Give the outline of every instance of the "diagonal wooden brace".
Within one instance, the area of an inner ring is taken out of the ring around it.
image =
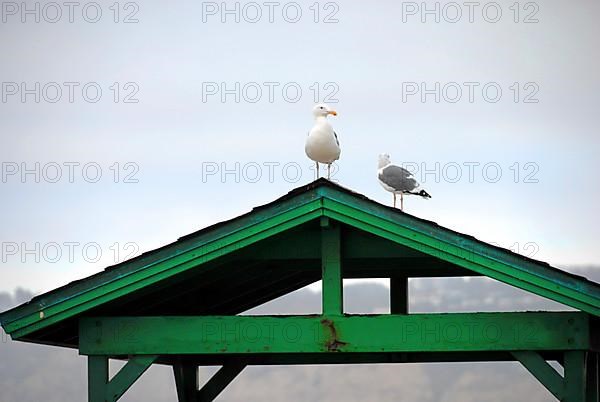
[[[245,364],[241,363],[233,363],[229,364],[226,364],[219,369],[198,392],[197,402],[211,402],[230,384],[245,367]]]
[[[135,382],[156,360],[158,356],[154,355],[132,356],[125,366],[109,381],[108,378],[108,356],[88,356],[88,402],[117,402],[121,397]]]

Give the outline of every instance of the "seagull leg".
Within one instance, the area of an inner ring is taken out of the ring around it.
[[[400,194],[401,201],[400,208],[402,212],[403,210],[403,193]]]
[[[330,171],[331,163],[328,163],[327,168],[327,178],[329,181],[330,177]]]
[[[319,164],[318,162],[314,162],[316,163],[316,179],[320,178],[319,177]]]
[[[395,209],[396,207],[396,195],[395,193],[391,193],[393,194],[393,205]]]

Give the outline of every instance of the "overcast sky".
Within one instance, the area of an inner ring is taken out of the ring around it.
[[[343,147],[334,178],[338,183],[388,205],[393,198],[376,183],[377,154],[387,151],[395,163],[408,165],[433,199],[407,199],[405,211],[556,265],[599,263],[597,206],[600,202],[599,168],[600,38],[598,1],[482,2],[470,9],[462,3],[428,2],[425,11],[419,2],[376,1],[243,3],[199,2],[195,1],[118,3],[111,1],[59,7],[36,2],[3,2],[0,42],[2,97],[0,101],[0,159],[2,166],[0,209],[2,260],[0,290],[12,291],[19,286],[42,292],[91,274],[132,254],[164,245],[187,233],[243,213],[314,179],[314,169],[304,154],[304,139],[312,124],[311,109],[316,100],[326,100],[340,113],[332,120]]]

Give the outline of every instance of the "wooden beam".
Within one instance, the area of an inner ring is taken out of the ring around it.
[[[221,367],[198,392],[197,402],[211,402],[230,384],[245,367],[245,364],[239,363],[233,363],[229,364],[226,364]]]
[[[566,402],[581,402],[585,401],[585,391],[586,369],[585,352],[580,350],[570,351],[565,352],[564,365],[564,373],[565,393],[563,401]]]
[[[408,314],[409,310],[408,282],[408,277],[390,277],[390,314]]]
[[[199,387],[198,369],[198,365],[182,362],[173,365],[173,369],[177,393],[178,398],[178,402],[197,402],[197,395]]]
[[[312,316],[192,316],[83,318],[80,322],[80,353],[85,355],[194,354],[240,354],[244,355],[280,353],[319,353],[336,351],[351,352],[457,352],[538,350],[542,351],[587,350],[590,344],[589,314],[576,312],[511,312],[507,313],[462,313],[440,314]]]
[[[415,220],[407,215],[401,215],[369,205],[362,200],[357,200],[350,196],[343,196],[336,199],[323,198],[324,215],[351,227],[357,228],[448,262],[538,295],[595,315],[600,316],[599,294],[596,285],[582,281],[575,281],[560,270],[550,270],[532,262],[527,262],[492,246],[443,229],[435,230],[429,224]],[[341,200],[347,197],[349,202]]]
[[[321,241],[322,288],[322,310],[324,315],[343,315],[343,285],[341,261],[340,234],[340,229],[339,225],[333,225],[328,221],[321,221],[322,226]]]
[[[564,394],[564,386],[563,377],[537,353],[532,351],[516,351],[512,353],[515,358],[551,393],[559,400],[562,401]]]
[[[40,311],[36,311],[2,326],[6,332],[16,339],[108,302],[192,269],[198,269],[206,263],[293,228],[322,216],[321,200],[315,199],[310,195],[305,195],[306,201],[291,208],[283,207],[291,202],[282,202],[276,211],[270,210],[253,214],[245,218],[240,217],[231,224],[223,225],[220,230],[211,231],[205,236],[195,236],[192,240],[180,239],[177,246],[166,248],[159,253],[153,253],[151,257],[130,259],[126,264],[136,271],[136,275],[124,275],[108,280],[112,275],[102,275],[88,283],[93,291],[88,290],[67,298],[54,305],[44,309],[44,318],[40,318]]]
[[[106,389],[108,382],[109,369],[108,368],[108,358],[105,356],[88,356],[88,402],[106,402]]]
[[[5,330],[14,339],[44,342],[42,329],[61,323],[70,318],[85,315],[96,308],[136,294],[140,291],[176,278],[191,270],[202,272],[208,261],[214,261],[248,247],[324,216],[342,223],[351,230],[357,229],[463,268],[595,315],[600,317],[600,294],[598,285],[572,276],[468,237],[382,206],[342,190],[317,184],[314,188],[301,190],[265,207],[213,228],[190,235],[171,245],[123,263],[119,267],[88,278],[73,285],[37,297],[35,303],[29,303],[0,315],[0,320]]]

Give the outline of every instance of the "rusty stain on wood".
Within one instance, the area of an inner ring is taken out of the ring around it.
[[[336,329],[333,321],[329,319],[324,319],[320,323],[328,330],[330,335],[328,339],[326,340],[325,345],[328,351],[340,351],[340,348],[348,344],[346,342],[340,341],[338,338],[337,329]]]

